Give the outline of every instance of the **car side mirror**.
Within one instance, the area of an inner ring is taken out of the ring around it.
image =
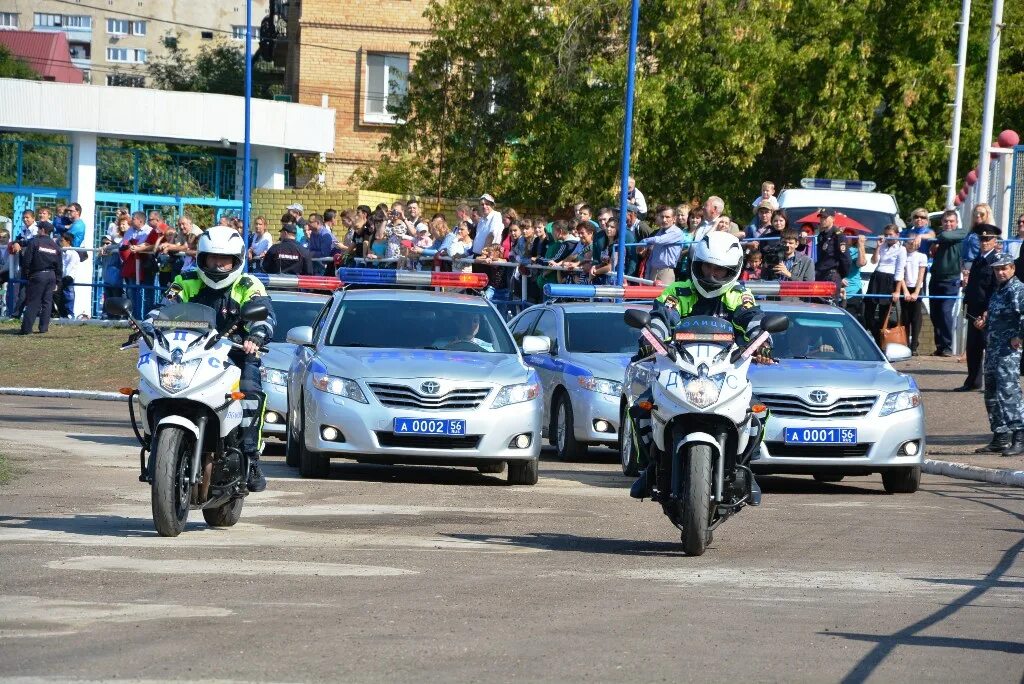
[[[788,329],[790,322],[788,317],[783,314],[768,314],[763,317],[760,325],[761,329],[771,333],[779,333]]]
[[[648,312],[637,309],[629,309],[624,312],[624,322],[632,328],[641,329],[649,325],[651,320],[651,316]]]
[[[126,316],[130,314],[131,310],[131,304],[129,298],[117,297],[110,297],[105,299],[104,304],[104,312],[109,315],[114,316]]]
[[[259,302],[254,302],[250,301],[243,305],[240,312],[241,318],[250,322],[265,321],[269,316],[270,312],[269,308],[265,303]]]
[[[527,354],[551,353],[552,347],[551,340],[545,336],[540,336],[528,335],[523,337],[521,344],[522,353]]]
[[[301,346],[313,346],[313,330],[311,326],[299,326],[289,330],[286,335],[286,342]]]
[[[890,343],[886,345],[885,352],[886,359],[890,362],[896,362],[908,360],[912,357],[912,353],[909,347],[896,343]]]

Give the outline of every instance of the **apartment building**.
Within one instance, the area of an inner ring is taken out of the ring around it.
[[[51,0],[0,0],[0,29],[64,33],[69,47],[68,61],[83,72],[85,80],[94,84],[146,87],[145,65],[153,57],[163,52],[173,40],[180,47],[193,52],[203,45],[219,40],[245,41],[246,4],[243,0]],[[270,0],[253,0],[253,37],[257,37],[260,21],[267,14]]]
[[[405,95],[406,78],[418,50],[433,35],[429,21],[423,15],[429,0],[304,0],[290,3],[288,14],[289,51],[287,56],[286,85],[294,101],[320,106],[326,94],[329,105],[337,111],[335,151],[327,156],[326,184],[331,187],[342,187],[348,184],[354,169],[379,159],[379,143],[395,120],[392,109],[396,101]]]

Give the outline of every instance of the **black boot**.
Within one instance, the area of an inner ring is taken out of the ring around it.
[[[988,445],[975,449],[974,453],[982,454],[989,453],[997,453],[1002,452],[1011,446],[1011,433],[1007,432],[999,432],[993,434],[993,438]]]
[[[637,499],[649,498],[653,492],[652,478],[653,476],[653,466],[649,465],[640,475],[630,488],[630,497]]]
[[[250,469],[247,481],[247,488],[250,492],[257,493],[264,491],[267,486],[267,481],[260,467],[258,455],[253,454],[249,456]]]
[[[1001,453],[1002,456],[1007,457],[1018,456],[1024,454],[1024,430],[1016,430],[1013,434],[1012,444]]]

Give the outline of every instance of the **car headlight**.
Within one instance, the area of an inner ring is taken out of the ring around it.
[[[271,384],[284,386],[288,384],[288,373],[285,371],[277,369],[265,368],[266,367],[260,369],[262,382]]]
[[[912,409],[918,407],[921,402],[920,392],[912,389],[888,394],[883,404],[879,415],[883,417],[896,412]]]
[[[698,408],[705,408],[712,405],[718,401],[727,373],[723,372],[709,377],[707,366],[703,364],[699,367],[697,375],[685,372],[680,373],[684,393],[688,402]]]
[[[493,403],[491,408],[500,408],[508,405],[525,402],[537,398],[540,394],[540,384],[535,382],[504,386],[499,390]]]
[[[311,374],[313,386],[318,390],[339,396],[347,398],[360,403],[368,404],[366,397],[357,383],[351,379],[315,372]]]
[[[194,359],[187,362],[171,362],[160,360],[159,365],[159,377],[161,387],[170,392],[176,393],[182,391],[190,385],[201,363],[202,359]]]
[[[597,378],[590,376],[582,376],[578,378],[578,382],[581,387],[587,390],[613,396],[619,396],[621,392],[622,387],[621,383],[607,379]]]

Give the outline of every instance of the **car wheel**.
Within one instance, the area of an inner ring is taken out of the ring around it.
[[[628,406],[624,405],[620,411],[619,434],[619,444],[620,464],[623,474],[628,477],[638,477],[640,470],[638,460],[639,454],[637,450],[637,445],[631,421],[628,412]]]
[[[305,445],[304,433],[305,423],[304,409],[300,404],[299,411],[299,426],[295,438],[298,454],[300,475],[304,478],[326,478],[329,473],[330,461],[328,457],[309,450]]]
[[[840,474],[816,473],[812,475],[816,481],[824,483],[837,483],[842,481],[845,476]]]
[[[577,441],[574,432],[574,417],[570,399],[565,393],[559,395],[557,400],[554,421],[554,430],[555,446],[560,460],[570,462],[585,459],[587,452],[587,445]]]
[[[890,494],[904,493],[907,494],[916,492],[919,488],[921,476],[921,470],[920,466],[912,466],[914,467],[895,468],[882,471],[882,478],[885,491]]]
[[[300,458],[298,446],[298,441],[294,436],[290,420],[286,419],[286,430],[285,461],[287,466],[292,467],[298,467],[300,463]],[[290,406],[289,413],[290,415]]]
[[[538,480],[538,469],[539,459],[529,459],[522,461],[508,461],[507,485],[535,485]]]
[[[482,463],[476,466],[479,472],[485,474],[500,474],[505,468],[505,461],[495,461],[493,462]]]

